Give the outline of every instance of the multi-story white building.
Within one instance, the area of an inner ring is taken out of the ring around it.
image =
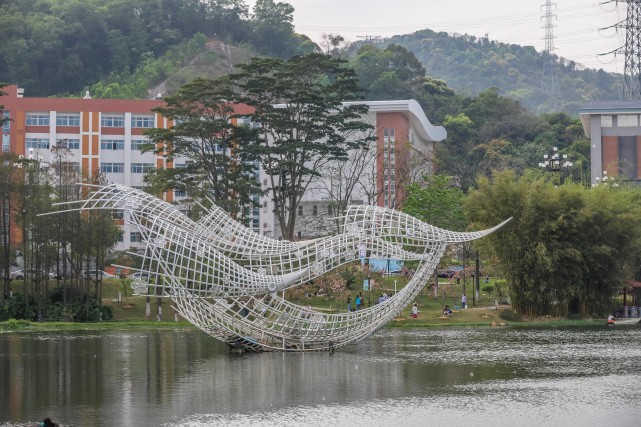
[[[322,177],[311,184],[298,207],[295,235],[303,239],[332,233],[334,225],[330,219],[338,214],[335,208],[337,198],[349,201],[349,204],[368,204],[396,208],[402,206],[405,196],[405,185],[423,174],[431,173],[435,146],[436,142],[446,139],[446,130],[442,127],[432,125],[418,103],[413,100],[392,100],[390,101],[365,101],[359,103],[368,105],[369,111],[362,119],[373,126],[376,139],[366,154],[361,150],[350,154],[350,160],[341,166],[334,163],[327,166],[321,172]],[[281,231],[273,215],[267,215],[261,220],[263,232],[276,238],[281,237]],[[261,212],[269,214],[273,211],[273,204],[268,194],[262,199],[263,207]],[[356,180],[347,184],[351,191],[348,198],[345,192],[346,180]],[[261,176],[264,188],[269,181],[266,176]]]
[[[76,162],[86,177],[99,172],[105,173],[107,181],[137,187],[142,186],[144,174],[152,168],[179,167],[183,160],[177,158],[173,164],[167,164],[161,155],[139,152],[140,145],[148,141],[143,132],[151,128],[169,128],[171,122],[152,110],[163,105],[163,100],[92,99],[88,94],[83,98],[29,98],[23,96],[23,90],[15,86],[7,86],[1,90],[7,95],[0,97],[5,116],[11,119],[2,129],[2,150],[38,159],[45,163],[52,162],[55,156],[52,150],[58,141],[65,140],[71,162]],[[404,185],[410,178],[412,161],[420,163],[423,171],[429,172],[435,143],[446,138],[445,128],[431,125],[418,103],[412,100],[365,102],[370,108],[365,120],[373,124],[376,134],[376,140],[360,174],[363,182],[351,195],[350,203],[366,203],[395,207],[401,203],[404,196]],[[332,183],[327,181],[336,176],[329,170],[323,180],[314,183],[313,190],[306,193],[300,206],[297,234],[300,238],[331,232],[329,222],[315,219],[323,214],[327,217],[332,217]],[[273,204],[267,194],[260,200],[262,207],[253,210],[250,225],[256,232],[278,238],[281,234],[273,214]],[[123,226],[123,233],[117,249],[125,249],[139,244],[141,235],[129,224],[125,215],[116,213],[116,221]],[[169,202],[179,201],[185,194],[170,191],[163,196]],[[270,179],[260,170],[260,179],[264,189],[268,188]],[[252,111],[246,106],[238,105],[236,113],[249,115]]]

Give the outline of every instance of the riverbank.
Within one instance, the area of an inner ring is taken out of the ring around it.
[[[417,298],[419,310],[417,318],[413,319],[410,315],[411,304],[407,307],[392,321],[386,327],[395,328],[420,327],[479,327],[552,328],[582,326],[590,326],[605,324],[605,319],[570,320],[558,318],[529,319],[524,321],[519,321],[519,317],[510,312],[510,306],[506,304],[500,305],[492,296],[481,294],[481,300],[469,305],[467,309],[459,310],[461,289],[457,287],[445,296],[440,295],[437,300],[432,293],[421,293]],[[6,322],[0,322],[0,332],[15,331],[98,330],[124,330],[147,329],[196,328],[174,313],[171,300],[167,298],[150,297],[150,316],[147,315],[146,296],[128,296],[124,291],[128,289],[110,280],[103,288],[103,304],[113,307],[113,319],[109,321],[90,323],[47,321],[43,322],[30,322],[13,320]],[[347,311],[346,303],[329,299],[325,295],[313,296],[293,298],[291,301],[301,306],[309,304],[312,309],[325,313],[338,313]],[[365,306],[374,305],[377,293],[364,293]],[[453,307],[452,316],[443,316],[443,308],[446,304]],[[392,280],[392,289],[383,289],[391,294],[395,288]],[[157,322],[159,306],[163,315]],[[405,285],[404,279],[398,288]],[[351,295],[354,302],[355,292]]]
[[[541,328],[588,327],[605,325],[605,319],[590,319],[578,320],[556,319],[551,318],[542,320],[509,322],[496,318],[492,315],[486,319],[482,314],[479,319],[475,320],[477,316],[473,310],[467,310],[463,315],[457,316],[458,312],[446,319],[437,317],[433,318],[420,314],[415,321],[410,317],[399,317],[388,323],[387,328],[410,328],[493,327],[520,328],[524,329]],[[34,322],[12,319],[0,323],[0,333],[21,332],[85,331],[98,330],[139,330],[162,329],[174,329],[197,330],[195,326],[186,321],[157,321],[141,320],[90,322],[83,323],[79,322]]]

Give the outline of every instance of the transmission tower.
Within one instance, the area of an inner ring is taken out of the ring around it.
[[[553,97],[557,97],[559,90],[559,83],[557,71],[557,63],[554,56],[553,18],[556,18],[556,14],[553,13],[552,6],[556,7],[556,4],[551,2],[550,0],[546,0],[545,4],[540,7],[545,11],[541,19],[545,21],[545,27],[541,27],[545,29],[545,48],[543,54],[544,59],[543,72],[541,84],[542,91]]]
[[[625,25],[626,33],[626,39],[624,49],[625,59],[624,76],[623,99],[630,100],[641,100],[641,31],[640,27],[641,5],[641,0],[627,0],[627,12]]]
[[[615,2],[618,7],[618,2],[627,3],[627,12],[625,21],[621,21],[611,26],[602,29],[616,28],[617,29],[622,28],[626,30],[625,45],[606,53],[600,55],[618,54],[623,53],[625,57],[624,75],[622,99],[627,100],[641,100],[641,30],[640,26],[641,8],[641,0],[609,0],[600,4],[603,4]]]

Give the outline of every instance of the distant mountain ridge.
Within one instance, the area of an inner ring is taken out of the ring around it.
[[[500,94],[519,101],[529,110],[535,113],[562,111],[575,116],[579,107],[589,100],[620,100],[622,85],[622,75],[601,70],[589,69],[573,61],[557,58],[559,86],[558,97],[552,98],[541,90],[541,81],[545,57],[543,53],[535,51],[534,47],[503,43],[469,35],[453,35],[426,29],[411,34],[395,36],[379,42],[377,46],[384,47],[391,44],[398,44],[413,52],[425,68],[429,77],[443,80],[460,95],[475,95],[490,87],[498,87]],[[362,45],[369,42],[356,42],[356,46]]]

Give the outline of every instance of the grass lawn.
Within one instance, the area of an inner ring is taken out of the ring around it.
[[[396,319],[388,324],[389,327],[463,326],[489,325],[493,322],[500,324],[540,326],[544,327],[575,324],[586,324],[590,321],[571,321],[556,319],[544,319],[537,322],[507,322],[499,317],[500,310],[509,309],[507,305],[500,306],[498,310],[493,308],[498,296],[481,294],[481,301],[472,301],[472,281],[467,281],[468,310],[455,310],[452,316],[446,317],[442,315],[444,305],[448,305],[453,309],[461,304],[462,284],[451,283],[448,287],[446,279],[441,279],[438,298],[426,287],[417,298],[419,313],[416,320],[411,318],[410,311],[413,301],[404,309]],[[103,281],[103,304],[113,307],[114,321],[91,324],[56,322],[33,323],[31,327],[23,324],[0,322],[0,330],[33,329],[37,330],[58,329],[111,329],[149,327],[190,327],[189,323],[180,318],[176,323],[170,298],[162,298],[162,322],[157,322],[157,301],[155,295],[150,298],[151,315],[147,317],[145,313],[146,296],[132,296],[129,282],[118,279],[108,279]],[[398,292],[406,285],[408,279],[398,276],[387,277],[370,292],[355,289],[351,291],[352,303],[359,292],[363,293],[366,308],[375,304],[380,294],[384,292],[393,295],[395,287]],[[313,309],[328,313],[347,312],[346,301],[338,301],[322,296],[310,296],[292,300],[295,304],[304,305],[310,304]],[[24,284],[20,281],[12,281],[13,292],[22,292]],[[56,285],[56,280],[48,282],[52,291]],[[446,296],[441,292],[446,289]]]

